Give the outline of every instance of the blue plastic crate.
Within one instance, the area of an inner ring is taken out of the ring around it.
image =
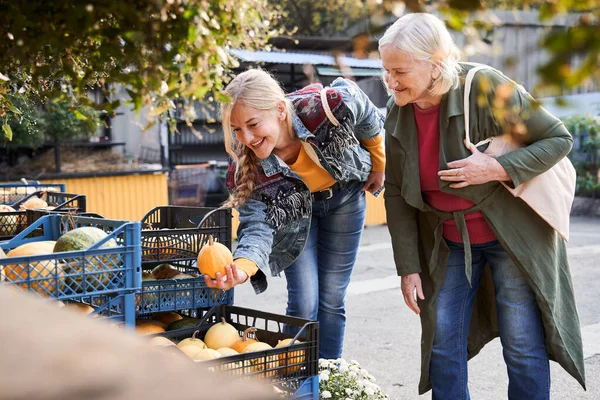
[[[318,376],[315,375],[304,380],[300,385],[291,398],[293,400],[299,400],[303,399],[310,400],[319,400],[319,383]]]
[[[129,326],[133,327],[135,323],[135,319],[130,302],[133,302],[134,290],[129,293],[108,294],[85,296],[75,299],[77,303],[87,304],[93,307],[94,311],[89,315],[90,317],[101,316],[103,321],[120,323],[124,323]]]
[[[55,189],[60,192],[66,192],[66,184],[43,184],[38,181],[31,181],[26,183],[20,182],[16,182],[0,183],[0,204],[11,205],[23,199],[34,192],[48,189],[50,188]]]
[[[13,238],[7,241],[0,242],[0,246],[6,253],[22,244],[52,240],[56,240],[65,232],[81,226],[92,226],[103,230],[108,234],[106,238],[85,250],[0,259],[1,281],[5,284],[15,285],[38,294],[42,297],[49,297],[61,300],[83,301],[105,295],[111,298],[121,296],[124,303],[120,306],[126,323],[133,325],[135,318],[135,292],[140,290],[141,278],[140,223],[65,215],[48,215],[39,219]],[[114,240],[118,246],[99,248],[110,240]],[[108,300],[104,302],[87,303],[101,308]]]
[[[202,276],[198,276],[193,278],[177,279],[146,280],[142,281],[141,291],[136,295],[136,313],[140,315],[157,312],[188,310],[193,310],[201,308],[209,308],[218,304],[232,305],[234,300],[234,289],[227,290],[211,289],[207,287]],[[184,273],[191,275],[199,275],[199,272],[194,263],[182,264],[173,264],[171,265]]]

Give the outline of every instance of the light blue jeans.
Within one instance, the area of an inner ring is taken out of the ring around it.
[[[346,292],[355,262],[365,219],[366,207],[365,193],[361,191],[362,183],[357,181],[349,184],[344,188],[336,191],[331,199],[313,202],[310,232],[304,250],[294,263],[284,270],[287,282],[288,296],[287,315],[319,321],[319,358],[341,358],[346,320],[345,305]]]
[[[498,242],[493,242],[472,246],[472,288],[466,281],[463,244],[447,242],[451,250],[444,280],[437,299],[437,321],[430,367],[430,377],[433,387],[432,400],[449,400],[470,399],[468,387],[467,352],[467,337],[475,295],[486,263],[489,263],[495,288],[499,332],[509,379],[508,396],[509,400],[546,400],[550,398],[550,380],[549,361],[545,344],[543,323],[535,295],[528,285],[524,276]]]

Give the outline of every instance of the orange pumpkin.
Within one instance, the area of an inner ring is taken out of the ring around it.
[[[65,283],[62,280],[63,272],[62,267],[58,264],[53,264],[57,261],[47,260],[49,261],[40,261],[29,264],[16,264],[3,266],[3,277],[8,282],[25,280],[29,278],[32,283],[20,283],[19,286],[26,289],[28,288],[45,296],[49,296],[57,287],[57,284],[60,288]],[[48,254],[52,254],[56,241],[38,241],[24,244],[11,250],[6,254],[7,258],[14,257],[21,257]],[[56,272],[57,279],[52,279]]]
[[[164,324],[160,323],[159,321],[147,320],[137,320],[135,330],[138,335],[144,335],[142,336],[165,332]]]
[[[221,276],[225,276],[226,272],[225,267],[231,265],[233,262],[232,252],[223,244],[215,241],[211,235],[207,244],[204,245],[200,251],[197,258],[197,265],[200,273],[208,275],[215,280],[217,272],[221,273]]]
[[[289,365],[289,367],[284,369],[284,374],[290,374],[300,369],[302,365],[297,365],[304,363],[305,359],[305,350],[301,350],[297,351],[289,352],[279,354],[279,365],[285,367]],[[289,346],[293,339],[285,339],[280,341],[275,347],[278,348]],[[293,344],[301,343],[298,339]]]
[[[249,359],[250,369],[251,371],[260,372],[260,376],[272,377],[277,373],[279,365],[279,360],[277,355],[269,355],[271,356],[261,357],[259,356]],[[262,342],[256,342],[246,347],[243,353],[261,352],[272,349],[272,346],[266,343]]]
[[[178,258],[186,246],[178,237],[171,235],[161,235],[157,233],[150,235],[151,234],[142,235],[142,257],[146,260],[162,260]],[[153,227],[151,223],[146,223],[147,228],[142,230],[142,232],[158,232],[169,228],[158,229]]]
[[[249,338],[248,339],[248,334],[251,333],[255,333],[257,329],[250,327],[245,330],[241,339],[229,346],[231,348],[239,353],[243,353],[246,347],[252,344],[257,342],[257,340]]]

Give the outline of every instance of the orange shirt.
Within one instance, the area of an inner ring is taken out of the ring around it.
[[[307,152],[303,143],[301,147],[300,152],[295,162],[289,165],[292,170],[301,177],[308,187],[311,192],[316,192],[327,188],[336,183],[331,175],[311,158]],[[385,170],[385,159],[383,141],[383,136],[379,135],[371,139],[363,140],[360,142],[370,153],[372,161],[372,171],[381,172]],[[251,260],[244,258],[239,258],[235,260],[237,268],[246,272],[248,276],[253,276],[258,270],[258,266]]]

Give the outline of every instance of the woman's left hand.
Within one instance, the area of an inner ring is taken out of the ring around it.
[[[385,174],[383,171],[371,171],[369,176],[362,189],[363,191],[367,191],[373,194],[379,190],[383,186],[384,182]]]
[[[456,182],[449,185],[452,188],[462,188],[471,185],[483,184],[492,181],[510,181],[510,178],[504,168],[496,159],[481,152],[476,148],[474,144],[470,144],[468,147],[472,155],[464,159],[458,160],[448,163],[449,169],[439,171],[438,176],[442,181]]]

